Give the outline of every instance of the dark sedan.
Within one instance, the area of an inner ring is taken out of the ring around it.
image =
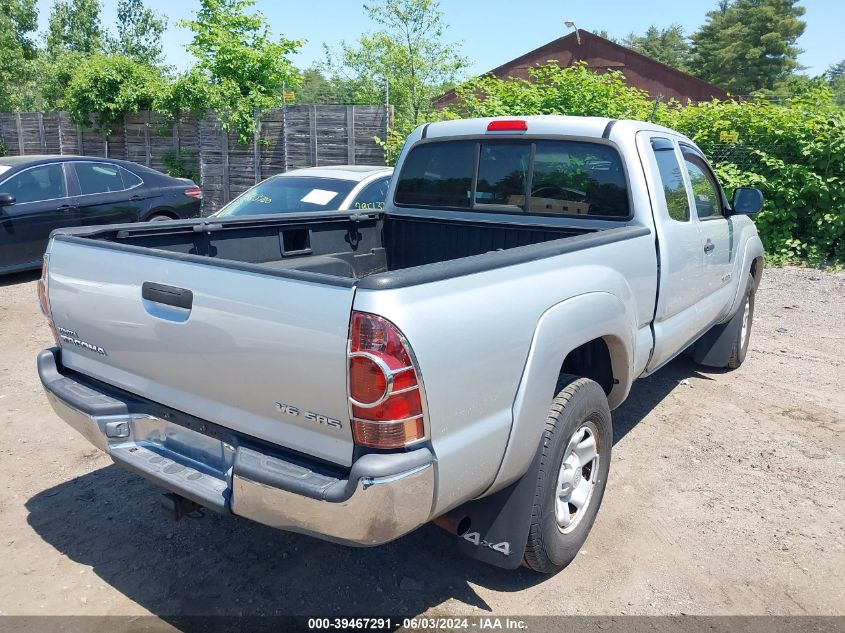
[[[17,156],[0,158],[0,274],[38,268],[52,230],[65,227],[175,219],[199,217],[203,192],[189,179],[171,177],[149,168],[128,161],[70,156]]]

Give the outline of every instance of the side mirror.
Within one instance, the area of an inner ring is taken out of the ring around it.
[[[0,208],[11,205],[15,204],[16,200],[14,196],[8,193],[0,193]]]
[[[758,213],[763,209],[764,197],[762,193],[759,189],[747,187],[740,187],[734,190],[731,204],[733,214],[738,215],[752,215]]]

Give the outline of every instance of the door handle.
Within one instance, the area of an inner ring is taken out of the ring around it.
[[[711,254],[715,249],[715,244],[708,238],[704,246],[704,250],[705,254]]]
[[[136,194],[130,197],[130,201],[139,201],[144,199],[144,197]]]
[[[70,204],[62,204],[57,207],[57,209],[61,211],[65,211],[70,210],[74,208],[74,206]]]
[[[162,304],[189,310],[192,308],[193,294],[191,290],[150,282],[143,282],[142,287],[142,298],[149,301]]]

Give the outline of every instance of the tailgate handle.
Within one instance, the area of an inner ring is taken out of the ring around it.
[[[157,303],[190,310],[192,308],[193,294],[191,290],[150,282],[143,282],[142,287],[142,298]]]

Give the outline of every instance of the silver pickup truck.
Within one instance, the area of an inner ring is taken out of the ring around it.
[[[750,216],[764,204],[756,189],[739,188],[728,201],[702,153],[689,138],[650,123],[592,118],[546,116],[463,120],[426,124],[411,133],[400,156],[384,210],[271,215],[65,229],[52,235],[39,286],[40,304],[55,334],[56,346],[39,354],[37,370],[56,413],[116,462],[169,490],[166,507],[175,518],[198,506],[350,545],[381,545],[433,520],[461,537],[455,541],[470,555],[502,567],[554,572],[570,562],[588,535],[606,487],[612,444],[611,411],[625,400],[634,379],[650,374],[684,351],[707,366],[737,368],[747,352],[756,289],[763,270],[763,249]]]

